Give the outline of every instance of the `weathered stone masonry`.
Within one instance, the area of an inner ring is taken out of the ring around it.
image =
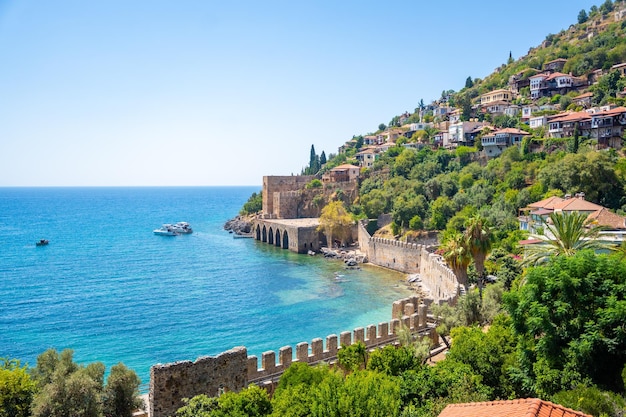
[[[311,344],[304,342],[297,345],[294,353],[291,346],[282,347],[277,354],[273,351],[263,352],[260,369],[257,356],[247,356],[246,347],[236,347],[215,357],[201,357],[194,362],[185,361],[162,365],[156,365],[151,368],[150,391],[150,416],[155,417],[171,417],[183,404],[182,399],[201,394],[217,396],[224,391],[238,391],[253,383],[272,391],[280,376],[294,361],[312,364],[324,362],[335,362],[340,346],[348,346],[359,341],[364,342],[368,349],[395,343],[401,323],[422,337],[429,337],[435,344],[438,338],[433,325],[427,322],[427,306],[416,296],[394,302],[392,309],[393,317],[399,317],[391,321],[356,329],[352,332],[343,332],[339,335],[326,336],[325,346],[322,339],[312,339]]]
[[[428,293],[430,298],[436,303],[447,302],[454,302],[458,294],[458,282],[453,272],[445,263],[441,256],[428,251],[425,245],[406,243],[388,239],[374,238],[366,231],[364,224],[360,222],[358,226],[358,238],[360,250],[366,254],[369,262],[378,265],[410,274],[420,274],[421,286]]]

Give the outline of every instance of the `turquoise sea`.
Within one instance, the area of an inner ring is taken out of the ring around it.
[[[18,358],[34,367],[37,355],[49,348],[73,348],[75,360],[82,363],[102,361],[108,368],[121,361],[137,372],[144,383],[148,383],[150,365],[213,355],[236,346],[246,346],[250,355],[287,346],[391,319],[391,302],[407,295],[402,275],[374,267],[365,267],[361,270],[344,270],[342,262],[297,254],[249,239],[235,239],[222,229],[224,222],[235,215],[253,191],[259,192],[261,187],[181,187],[105,188],[0,188],[0,357]],[[156,236],[151,232],[162,224],[186,220],[194,229],[194,234],[172,237]],[[35,242],[43,237],[49,240],[49,246],[36,247]]]

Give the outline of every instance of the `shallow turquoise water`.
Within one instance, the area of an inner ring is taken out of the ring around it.
[[[247,346],[249,354],[256,354],[335,333],[391,319],[391,302],[408,294],[403,285],[398,285],[403,275],[372,267],[359,270],[344,270],[341,262],[296,254],[249,239],[235,239],[222,229],[224,222],[235,215],[251,193],[260,187],[175,187],[167,188],[0,188],[0,280],[3,290],[0,299],[0,357],[18,358],[34,366],[38,354],[51,347],[58,349],[72,348],[78,362],[101,361],[108,367],[120,361],[137,371],[144,384],[148,382],[150,365],[213,355],[239,345]],[[162,224],[187,220],[195,230],[192,235],[172,237],[155,236],[151,231]],[[35,248],[35,242],[43,237],[50,240],[49,246]],[[345,276],[340,280],[334,279],[337,273]]]

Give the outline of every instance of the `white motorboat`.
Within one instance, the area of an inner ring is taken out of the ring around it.
[[[173,225],[171,225],[172,230],[180,234],[189,234],[193,233],[193,230],[189,224],[190,223],[184,222],[178,222]]]
[[[152,232],[156,235],[165,236],[176,236],[180,234],[174,229],[174,227],[170,224],[164,224],[161,228],[157,229],[156,229]]]

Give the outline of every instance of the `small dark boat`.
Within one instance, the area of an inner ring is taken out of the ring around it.
[[[49,241],[45,239],[40,239],[40,240],[36,242],[36,246],[44,246],[49,244]]]

